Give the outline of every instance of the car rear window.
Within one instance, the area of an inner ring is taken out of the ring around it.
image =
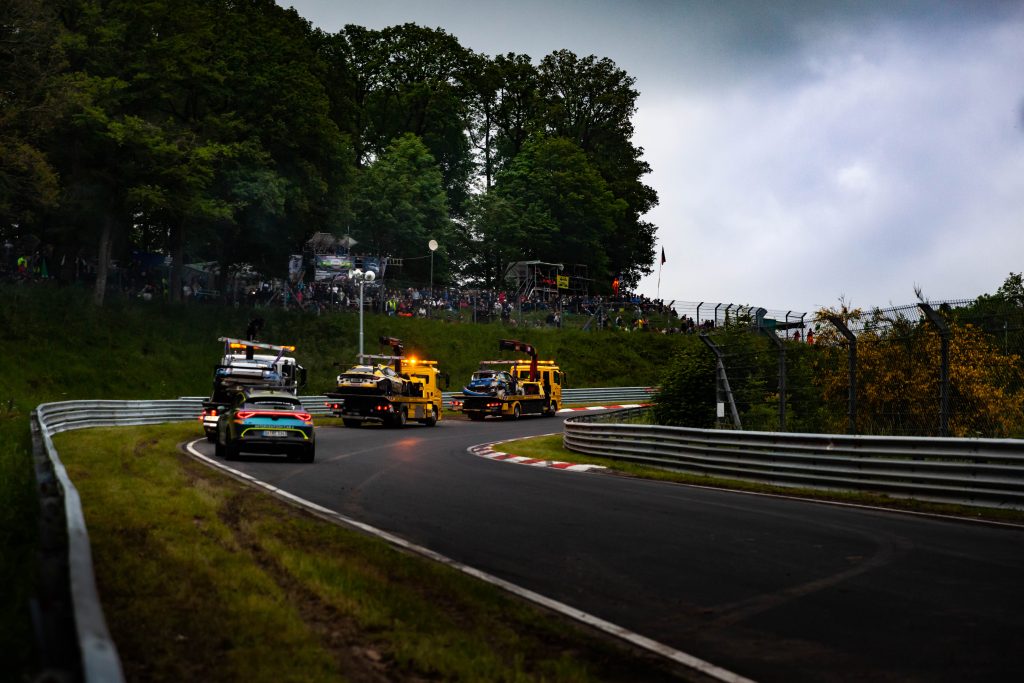
[[[253,410],[269,410],[290,411],[298,409],[301,404],[278,400],[271,401],[267,400],[250,400],[245,403],[243,408]]]

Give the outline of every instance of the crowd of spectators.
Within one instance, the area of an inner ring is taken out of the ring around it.
[[[378,282],[363,286],[363,307],[366,312],[389,316],[439,319],[450,322],[500,322],[509,326],[566,327],[624,332],[675,334],[694,334],[715,328],[715,320],[697,320],[679,312],[672,304],[636,293],[622,292],[614,296],[546,290],[520,296],[511,292],[476,288],[404,286],[396,282]],[[229,291],[223,293],[209,289],[204,279],[193,275],[182,280],[182,301],[226,301],[236,306],[260,307],[275,306],[297,308],[317,314],[333,311],[358,310],[360,295],[358,283],[348,278],[296,283],[252,277],[234,281]],[[113,285],[127,297],[147,301],[168,299],[167,268],[145,268],[137,263],[118,273]],[[0,270],[6,279],[27,282],[52,278],[44,254],[35,252],[22,257],[5,258]]]
[[[692,318],[678,313],[675,308],[659,299],[652,299],[640,294],[624,292],[617,296],[536,291],[527,296],[517,296],[507,291],[472,288],[438,287],[398,286],[385,283],[375,283],[363,289],[363,306],[365,311],[389,316],[430,318],[456,322],[501,322],[510,326],[537,326],[562,327],[571,323],[575,327],[616,331],[691,334],[713,327],[713,321],[705,321],[700,325]],[[273,286],[266,283],[251,289],[250,303],[254,305],[279,303],[319,313],[334,310],[359,310],[359,287],[349,279],[330,281],[279,285],[271,296],[258,294]]]

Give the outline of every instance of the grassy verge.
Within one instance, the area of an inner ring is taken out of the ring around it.
[[[58,436],[56,444],[82,496],[105,614],[130,680],[291,681],[414,681],[431,680],[510,681],[669,680],[673,673],[657,662],[444,566],[399,552],[381,541],[326,523],[204,466],[181,453],[176,444],[197,436],[194,424],[128,429],[94,429]]]
[[[734,490],[890,508],[896,510],[935,514],[1007,523],[1024,524],[1024,511],[964,506],[897,498],[875,493],[851,491],[828,491],[816,489],[778,486],[749,481],[678,472],[621,460],[586,455],[564,448],[561,434],[500,443],[494,447],[498,451],[535,458],[605,466],[614,474],[685,484],[729,489]]]

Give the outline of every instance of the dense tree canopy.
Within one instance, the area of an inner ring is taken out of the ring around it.
[[[354,191],[352,234],[371,254],[428,254],[428,241],[434,239],[443,244],[450,244],[452,235],[441,171],[424,143],[412,133],[407,133],[395,140],[373,164],[362,173]],[[421,259],[417,262],[410,260],[408,268],[423,281],[427,274],[425,265]],[[439,270],[438,275],[442,277],[446,271]]]
[[[223,273],[244,262],[269,275],[282,275],[288,260],[314,232],[354,235],[364,253],[403,259],[404,276],[425,280],[425,241],[438,239],[437,278],[499,285],[508,263],[530,257],[587,266],[597,292],[606,289],[615,275],[629,285],[653,267],[655,227],[641,219],[658,201],[643,179],[650,170],[632,139],[637,93],[633,79],[607,59],[559,51],[539,61],[513,53],[492,58],[469,51],[446,31],[406,24],[375,31],[350,24],[334,34],[316,30],[298,14],[269,0],[150,0],[12,0],[0,6],[0,231],[7,239],[32,234],[59,256],[70,255],[95,263],[97,301],[102,301],[109,264],[139,250],[170,256],[172,297],[178,292],[184,262],[219,261]]]

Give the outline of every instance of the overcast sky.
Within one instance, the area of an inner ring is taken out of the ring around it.
[[[653,169],[644,181],[658,191],[661,204],[646,217],[658,227],[658,249],[664,247],[667,263],[641,282],[640,292],[667,300],[733,303],[777,310],[812,311],[844,300],[860,307],[913,303],[915,284],[932,300],[967,298],[996,291],[1010,272],[1024,272],[1024,2],[774,0],[770,2],[639,0],[433,0],[278,0],[330,33],[349,23],[376,29],[408,22],[445,30],[481,54],[526,53],[536,61],[558,48],[609,58],[635,78],[639,93],[635,140]]]

